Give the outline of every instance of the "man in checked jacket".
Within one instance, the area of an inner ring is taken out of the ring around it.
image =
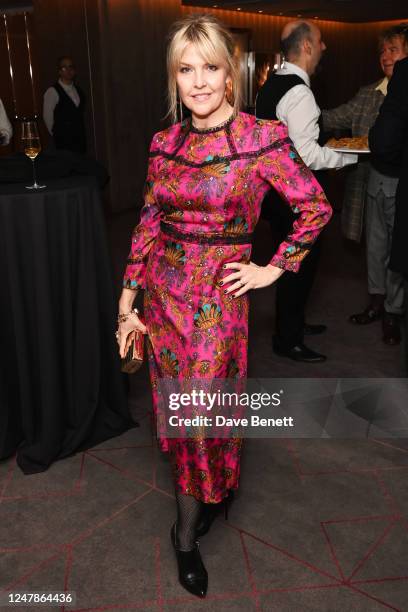
[[[388,267],[395,210],[395,196],[399,178],[385,168],[378,169],[363,157],[355,167],[351,169],[347,180],[342,213],[342,231],[346,238],[359,242],[362,234],[364,211],[366,206],[366,232],[369,304],[362,312],[350,316],[350,322],[356,325],[366,325],[379,319],[383,319],[383,341],[389,345],[399,344],[401,339],[400,326],[400,316],[403,312],[403,279],[399,274],[389,271]],[[336,129],[351,129],[353,137],[367,135],[375,121],[387,91],[388,82],[392,75],[395,62],[408,56],[408,45],[407,24],[400,24],[385,31],[380,38],[380,64],[385,77],[376,83],[361,88],[353,99],[335,109],[322,111],[323,126],[325,131]]]

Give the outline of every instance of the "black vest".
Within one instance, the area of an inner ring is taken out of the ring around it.
[[[256,118],[265,119],[277,120],[276,109],[280,101],[289,90],[298,85],[306,85],[305,81],[299,76],[294,74],[282,75],[272,73],[259,91],[256,100]],[[324,186],[326,174],[325,170],[312,171],[319,182]],[[322,115],[319,116],[319,138],[318,143],[322,147]]]
[[[271,74],[258,93],[256,100],[256,118],[265,119],[277,120],[276,109],[279,102],[288,91],[297,85],[306,85],[302,78],[296,75],[283,75]]]
[[[76,86],[80,100],[78,108],[58,82],[53,85],[59,96],[59,101],[54,110],[54,114],[53,135],[56,148],[68,150],[75,152],[86,153],[86,136],[84,122],[84,105],[85,99],[82,90]]]

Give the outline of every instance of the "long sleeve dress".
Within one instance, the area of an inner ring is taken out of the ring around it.
[[[134,230],[123,286],[132,289],[145,288],[144,310],[149,339],[149,366],[153,392],[153,407],[158,405],[158,378],[195,379],[245,378],[247,370],[248,296],[235,297],[226,294],[220,281],[231,272],[222,268],[227,261],[249,263],[251,254],[251,236],[259,218],[262,200],[269,189],[275,188],[298,215],[292,230],[270,261],[272,265],[295,272],[331,215],[331,208],[319,184],[300,158],[287,135],[287,128],[279,122],[258,120],[248,114],[240,113],[223,124],[211,129],[197,129],[187,120],[154,135],[151,146],[144,204],[139,223]],[[238,487],[241,446],[241,439],[197,438],[159,438],[162,450],[169,451],[176,487],[179,492],[192,495],[206,503],[217,503],[227,495],[229,489]]]

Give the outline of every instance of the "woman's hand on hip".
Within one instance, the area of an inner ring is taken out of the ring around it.
[[[257,289],[269,286],[275,282],[285,271],[281,268],[273,266],[269,264],[265,266],[258,266],[252,262],[245,264],[238,262],[225,263],[225,269],[234,271],[222,279],[222,283],[225,287],[225,294],[234,293],[234,297],[238,297],[244,294],[251,289]],[[225,286],[231,282],[231,285]]]

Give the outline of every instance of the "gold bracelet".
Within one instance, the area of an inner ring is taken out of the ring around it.
[[[134,314],[138,315],[139,313],[138,309],[137,308],[133,308],[130,312],[126,313],[118,314],[117,321],[118,324],[125,322],[130,315]]]

